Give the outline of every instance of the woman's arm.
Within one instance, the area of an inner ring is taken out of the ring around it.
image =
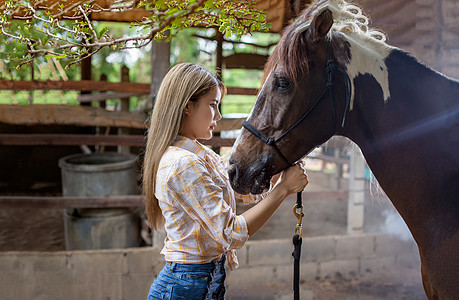
[[[271,192],[260,202],[242,214],[247,223],[249,236],[255,234],[260,229],[261,229],[274,213],[287,196],[294,193],[301,192],[308,183],[308,179],[301,162],[289,168],[283,172]]]

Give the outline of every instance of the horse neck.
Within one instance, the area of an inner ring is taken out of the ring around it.
[[[441,115],[446,112],[453,113],[457,112],[459,95],[459,82],[452,80],[420,63],[416,59],[397,49],[391,52],[385,60],[388,72],[387,79],[387,87],[381,87],[380,81],[370,74],[359,75],[354,78],[354,97],[355,107],[352,107],[349,118],[357,117],[358,121],[366,124],[365,132],[359,129],[355,130],[349,130],[349,135],[354,136],[363,143],[367,142],[373,143],[372,139],[382,140],[390,142],[386,139],[400,137],[401,128],[409,128],[411,125],[424,122],[436,115]],[[411,132],[411,134],[424,135],[426,132]]]
[[[452,168],[451,172],[457,172],[457,168],[454,164],[459,158],[456,150],[452,149],[450,142],[454,137],[454,132],[445,130],[454,124],[459,125],[457,120],[459,83],[449,79],[424,66],[413,58],[398,50],[394,50],[385,60],[388,70],[388,78],[390,97],[385,101],[383,92],[377,81],[370,74],[355,77],[355,100],[353,109],[349,114],[347,124],[340,134],[348,137],[360,147],[368,163],[379,183],[404,219],[419,244],[425,229],[418,224],[421,219],[432,219],[432,214],[439,209],[435,194],[441,192],[445,172],[444,168]],[[444,116],[453,113],[445,120]],[[436,165],[430,163],[436,161]]]

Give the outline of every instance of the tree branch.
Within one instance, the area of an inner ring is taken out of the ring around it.
[[[0,43],[0,50],[10,61],[15,61],[20,66],[39,56],[47,55],[70,58],[69,65],[77,63],[106,47],[122,49],[143,47],[155,39],[161,39],[167,30],[179,30],[192,26],[218,27],[223,32],[234,32],[238,35],[261,29],[265,26],[266,13],[254,9],[254,1],[230,0],[209,1],[205,0],[165,1],[137,1],[115,0],[110,7],[102,7],[94,0],[73,2],[65,5],[58,1],[46,7],[41,3],[37,4],[31,0],[24,0],[20,2],[6,2],[0,9],[0,27],[3,35],[0,39],[7,43]],[[147,33],[134,36],[120,37],[113,37],[105,30],[98,34],[90,15],[99,12],[122,13],[134,8],[143,8],[150,16],[132,24],[138,28],[147,29]],[[21,51],[22,58],[18,59],[10,53],[6,51],[8,43],[13,43],[20,44],[25,42],[29,46],[26,50],[18,45],[15,51]],[[25,22],[25,26],[18,26],[13,22]]]

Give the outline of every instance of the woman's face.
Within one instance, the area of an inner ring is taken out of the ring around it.
[[[189,101],[185,109],[185,113],[183,121],[182,129],[180,134],[193,140],[198,139],[203,139],[207,140],[212,138],[212,132],[217,126],[216,122],[221,119],[221,115],[218,109],[218,106],[221,100],[221,90],[216,86],[207,93],[199,98],[196,102]]]

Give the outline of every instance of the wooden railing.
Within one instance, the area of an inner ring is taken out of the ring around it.
[[[69,91],[73,90],[87,92],[109,92],[107,91],[125,93],[150,94],[150,84],[141,83],[125,82],[121,84],[118,82],[96,81],[92,80],[82,80],[78,81],[66,80],[68,81],[62,80],[31,81],[25,80],[12,80],[0,79],[0,90],[22,91],[33,90],[54,90]],[[227,87],[227,93],[235,95],[257,95],[257,89],[253,88]],[[112,95],[112,99],[117,98]]]
[[[145,130],[149,127],[146,114],[138,112],[116,111],[108,111],[103,108],[87,106],[49,105],[32,105],[28,106],[16,105],[0,105],[0,123],[15,125],[61,125],[88,126],[112,128],[129,128]],[[0,133],[0,146],[65,146],[72,145],[79,146],[83,145],[96,146],[125,146],[144,147],[146,142],[146,135],[98,135],[57,133],[53,134],[42,134],[32,133],[28,134],[8,133]],[[142,206],[144,201],[142,195],[122,195],[77,197],[61,196],[6,196],[0,196],[0,208],[83,208],[132,207]],[[85,100],[116,98],[116,95],[125,97],[126,93],[145,94],[150,94],[150,85],[126,82],[122,84],[99,81],[12,81],[0,79],[0,90],[4,89],[16,91],[23,90],[69,90],[105,92],[110,91],[111,93],[93,95]],[[348,191],[344,190],[337,191],[304,192],[305,197],[324,198],[348,198]],[[230,130],[240,129],[243,119],[221,119],[214,133]],[[223,147],[232,147],[235,139],[225,139],[215,136],[208,141],[201,141],[206,145],[216,148]],[[228,93],[240,95],[257,95],[257,89],[237,88],[228,87]],[[347,160],[326,156],[315,157],[316,158],[339,164],[347,163]]]
[[[82,145],[93,146],[129,146],[144,147],[146,144],[146,137],[142,135],[98,135],[76,134],[0,134],[0,146],[78,146]],[[213,137],[212,139],[200,141],[204,144],[211,147],[230,147],[234,144],[234,139],[224,139],[220,137]]]
[[[142,207],[144,204],[144,198],[140,195],[111,195],[109,196],[73,196],[0,196],[0,209],[9,208],[48,209],[81,208],[109,208],[132,207]],[[338,190],[334,191],[319,191],[303,192],[303,197],[313,199],[346,199],[349,194],[347,190]]]

